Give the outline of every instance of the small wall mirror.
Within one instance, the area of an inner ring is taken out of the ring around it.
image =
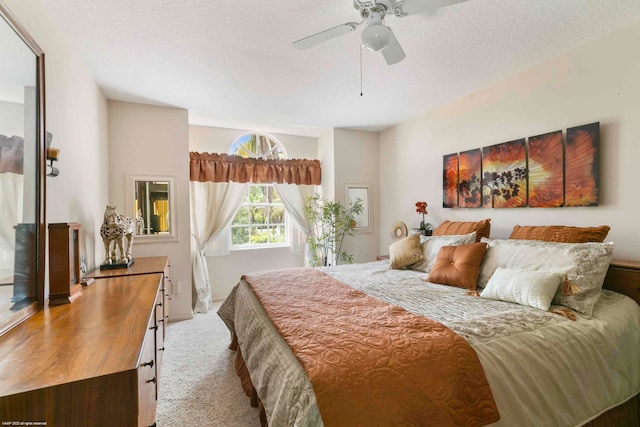
[[[127,215],[136,221],[136,234],[134,238],[134,243],[167,241],[174,241],[178,239],[176,222],[177,211],[176,204],[177,196],[175,192],[175,176],[143,176],[129,175],[127,179]]]

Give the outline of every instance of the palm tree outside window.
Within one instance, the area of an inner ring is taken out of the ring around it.
[[[231,248],[235,249],[277,246],[285,246],[289,244],[289,231],[287,214],[281,198],[273,184],[251,184],[231,224]],[[263,159],[287,159],[286,151],[280,142],[271,136],[263,134],[249,133],[237,138],[230,147],[229,154],[235,155],[246,158]]]

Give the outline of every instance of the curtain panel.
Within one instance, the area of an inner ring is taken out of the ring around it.
[[[252,159],[220,153],[204,153],[190,152],[190,181],[211,182],[266,183],[280,183],[304,185],[321,185],[321,166],[318,160],[297,159],[275,160]]]

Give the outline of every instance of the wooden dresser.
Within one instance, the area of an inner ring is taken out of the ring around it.
[[[167,301],[168,257],[136,259],[137,270],[124,275],[126,269],[106,275],[98,274],[95,282],[82,290],[82,295],[70,304],[48,306],[0,337],[0,421],[6,425],[44,425],[57,427],[88,426],[154,426],[162,354],[164,346]]]
[[[170,269],[171,265],[168,256],[159,256],[155,257],[147,257],[135,258],[135,262],[129,268],[121,269],[96,270],[88,276],[95,279],[101,279],[125,276],[130,276],[155,273],[163,273],[163,283],[162,290],[164,297],[162,308],[163,313],[162,320],[162,329],[163,337],[166,336],[166,324],[168,320],[170,303],[171,299],[170,294],[171,288]]]

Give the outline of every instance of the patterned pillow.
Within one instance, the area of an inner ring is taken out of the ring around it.
[[[476,233],[474,232],[468,234],[460,235],[428,236],[421,236],[420,241],[420,245],[423,256],[423,260],[409,266],[410,269],[427,273],[431,271],[440,250],[444,246],[455,246],[472,243],[476,241]]]
[[[600,296],[603,282],[615,247],[614,243],[570,243],[548,242],[529,240],[509,240],[483,239],[488,245],[486,253],[479,272],[478,286],[485,287],[498,267],[539,271],[543,270],[562,272],[565,276],[563,283],[554,296],[553,303],[575,310],[588,318],[591,318],[593,307]]]
[[[436,261],[426,281],[441,284],[464,288],[475,291],[479,268],[486,250],[487,244],[477,242],[469,244],[457,246],[448,246],[442,247],[438,254]]]
[[[436,228],[433,233],[434,236],[447,235],[456,235],[467,234],[476,231],[476,241],[479,242],[482,237],[489,238],[490,234],[491,224],[490,225],[491,218],[476,222],[459,222],[445,221]]]
[[[390,269],[400,269],[420,261],[424,258],[420,246],[420,234],[414,234],[397,241],[390,245],[389,249],[390,257]]]
[[[484,298],[499,300],[516,303],[521,305],[533,307],[547,311],[558,288],[564,278],[564,274],[559,272],[545,271],[533,271],[498,267],[493,275],[480,295]]]
[[[598,242],[604,242],[604,241],[610,229],[610,226],[588,227],[560,226],[523,226],[515,225],[511,234],[510,239],[532,240],[537,240],[554,242],[575,243]]]

